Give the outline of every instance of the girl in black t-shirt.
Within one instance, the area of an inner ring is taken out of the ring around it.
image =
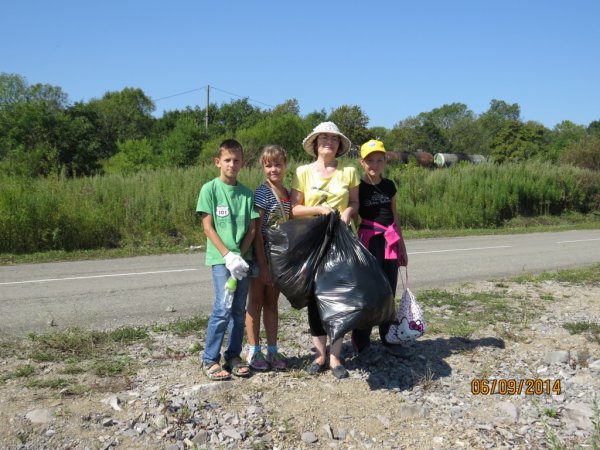
[[[407,266],[408,260],[405,244],[402,237],[395,200],[396,186],[392,180],[382,177],[386,162],[385,148],[382,142],[377,140],[371,140],[361,146],[361,165],[365,171],[359,186],[359,214],[361,221],[358,232],[359,239],[365,246],[377,259],[390,284],[392,292],[395,298],[399,266]],[[366,362],[372,362],[374,354],[369,352],[371,328],[364,330],[354,330],[352,334],[352,344],[360,359]],[[397,348],[393,345],[386,342],[385,337],[390,326],[391,322],[385,322],[379,325],[380,336],[383,344],[392,352]]]

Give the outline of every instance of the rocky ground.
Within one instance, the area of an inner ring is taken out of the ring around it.
[[[129,377],[98,377],[88,372],[67,375],[90,388],[82,393],[58,387],[26,387],[26,379],[12,376],[0,384],[0,448],[22,449],[176,449],[199,448],[222,449],[364,449],[480,449],[599,448],[600,415],[594,405],[594,397],[600,402],[600,345],[584,334],[570,334],[562,325],[568,322],[600,322],[600,286],[579,286],[555,282],[537,284],[508,282],[501,284],[507,296],[531,304],[536,314],[516,325],[499,322],[478,330],[467,338],[429,333],[407,348],[402,356],[390,355],[376,339],[373,352],[379,360],[367,365],[355,359],[349,342],[345,342],[344,353],[351,378],[337,381],[329,371],[314,377],[302,370],[310,360],[311,352],[304,311],[285,311],[280,328],[280,349],[289,356],[291,368],[287,372],[254,374],[252,378],[210,383],[201,372],[197,353],[190,350],[202,343],[202,336],[178,337],[164,332],[153,334],[151,343],[136,343],[122,352],[135,358],[139,368]],[[36,365],[36,378],[55,377],[64,372],[64,364],[54,362]],[[0,373],[14,373],[27,362],[25,355],[13,355],[0,361]],[[497,289],[498,283],[484,282],[456,289],[482,291]],[[512,313],[519,314],[518,300]],[[495,385],[494,394],[485,390]]]

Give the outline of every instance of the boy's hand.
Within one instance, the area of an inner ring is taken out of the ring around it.
[[[232,276],[239,281],[240,280],[241,280],[247,276],[247,270],[237,269],[233,269],[235,270],[231,272]]]
[[[234,278],[240,280],[246,276],[249,266],[242,257],[231,252],[229,252],[224,256],[226,267],[230,272]]]

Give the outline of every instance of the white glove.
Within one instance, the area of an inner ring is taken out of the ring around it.
[[[247,276],[247,270],[239,269],[235,268],[234,271],[231,272],[231,274],[235,279],[239,281]]]
[[[231,252],[229,252],[224,256],[226,267],[230,272],[233,277],[240,280],[246,276],[249,266],[242,257]]]

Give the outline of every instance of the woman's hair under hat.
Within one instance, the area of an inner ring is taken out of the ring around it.
[[[315,142],[320,134],[332,134],[340,136],[340,147],[335,157],[343,156],[350,148],[351,142],[339,129],[335,123],[329,121],[327,122],[323,122],[316,126],[313,130],[302,142],[303,147],[308,154],[312,156],[316,156]]]

